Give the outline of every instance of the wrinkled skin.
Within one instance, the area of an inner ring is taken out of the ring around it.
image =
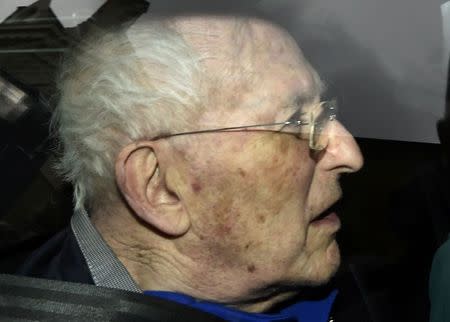
[[[160,166],[160,172],[166,181],[166,186],[182,205],[183,211],[189,219],[189,228],[183,235],[172,238],[150,237],[148,229],[134,229],[133,234],[116,243],[116,252],[134,277],[144,289],[160,289],[182,292],[198,298],[221,302],[249,311],[262,311],[295,293],[292,289],[327,282],[336,271],[340,262],[339,250],[334,237],[340,225],[315,225],[310,222],[342,197],[338,181],[340,173],[359,171],[363,161],[358,146],[352,137],[339,122],[335,121],[330,130],[330,141],[328,147],[319,153],[310,151],[307,141],[301,140],[292,135],[263,131],[218,132],[165,139],[154,143]],[[285,121],[297,108],[291,99],[296,96],[308,94],[310,99],[306,104],[312,106],[320,101],[321,84],[315,72],[305,59],[293,39],[283,30],[266,22],[252,20],[236,29],[234,19],[190,17],[177,19],[172,23],[195,49],[209,57],[203,63],[206,72],[222,86],[208,89],[208,102],[211,107],[198,121],[198,129],[277,122]],[[125,255],[127,238],[140,245],[151,245],[151,260],[131,259],[131,255]]]

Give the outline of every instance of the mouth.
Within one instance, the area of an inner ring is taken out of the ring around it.
[[[319,215],[320,216],[315,217],[311,222],[312,227],[319,227],[326,226],[335,228],[337,230],[340,228],[341,224],[338,214],[342,208],[341,201],[339,200],[333,204]]]

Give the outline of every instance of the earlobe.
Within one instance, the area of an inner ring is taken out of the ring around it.
[[[115,170],[117,184],[119,189],[130,207],[138,217],[166,235],[177,236],[184,234],[190,227],[190,222],[189,217],[176,193],[168,189],[165,183],[165,177],[161,170],[161,165],[154,148],[152,140],[129,145],[123,148],[116,159]]]

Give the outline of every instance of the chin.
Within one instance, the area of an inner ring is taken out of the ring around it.
[[[317,286],[325,284],[335,275],[339,268],[341,260],[339,248],[335,239],[328,247],[313,266],[314,268],[311,269],[309,278],[307,278],[307,285],[312,286]]]
[[[334,240],[327,249],[325,255],[324,272],[321,282],[320,280],[320,284],[324,284],[326,283],[335,275],[339,268],[341,261],[340,253],[338,245],[336,241]]]
[[[337,243],[335,239],[329,246],[326,251],[326,260],[331,266],[335,267],[332,274],[334,275],[339,267],[341,261],[340,252],[340,251]]]

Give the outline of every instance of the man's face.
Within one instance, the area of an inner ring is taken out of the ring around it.
[[[222,295],[224,300],[236,298],[279,287],[317,284],[327,281],[337,269],[340,261],[339,251],[334,237],[341,224],[332,215],[325,220],[313,221],[342,196],[338,181],[340,173],[357,171],[362,165],[362,157],[354,140],[339,123],[335,122],[331,130],[331,136],[328,148],[318,153],[311,152],[307,142],[289,134],[253,130],[233,132],[219,132],[190,136],[187,144],[174,150],[176,156],[167,170],[167,176],[177,178],[176,189],[191,219],[191,227],[186,242],[179,246],[180,250],[198,266],[205,284],[226,285],[228,296]],[[305,104],[311,106],[319,102],[319,86],[315,73],[302,56],[294,41],[282,31],[271,25],[257,23],[251,26],[251,46],[240,57],[239,63],[246,66],[246,72],[252,75],[252,83],[240,84],[221,101],[216,103],[200,122],[199,129],[281,122],[286,120],[298,107],[293,98],[306,94],[313,98]],[[239,101],[239,109],[228,104]]]

